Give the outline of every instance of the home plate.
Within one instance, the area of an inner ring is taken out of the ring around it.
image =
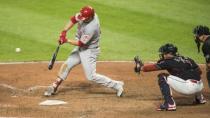
[[[68,103],[60,100],[46,100],[38,104],[40,105],[44,105],[48,106],[55,105],[61,105],[66,104]]]

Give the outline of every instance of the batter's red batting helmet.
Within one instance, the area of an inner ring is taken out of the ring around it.
[[[94,17],[95,11],[94,13],[94,9],[90,6],[87,6],[83,7],[80,11],[80,15],[77,17],[81,20],[86,20],[91,18]]]

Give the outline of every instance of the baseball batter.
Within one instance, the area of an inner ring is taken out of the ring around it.
[[[165,101],[157,109],[158,111],[169,110],[167,111],[172,111],[176,110],[176,104],[172,96],[172,93],[171,88],[177,92],[186,95],[195,95],[195,99],[194,103],[198,104],[202,104],[206,103],[206,101],[201,93],[201,91],[203,88],[203,83],[201,79],[201,71],[198,65],[191,59],[177,54],[177,47],[172,44],[165,44],[159,48],[160,55],[160,59],[157,63],[153,64],[148,64],[144,65],[139,62],[141,62],[140,60],[135,62],[139,63],[135,68],[135,72],[139,72],[142,71],[147,72],[161,70],[166,70],[170,73],[160,73],[158,76],[158,82],[160,89]]]
[[[96,61],[98,56],[100,52],[100,44],[99,46],[100,38],[100,33],[101,35],[99,20],[97,15],[94,11],[94,9],[90,6],[84,6],[80,11],[80,12],[70,18],[70,20],[67,24],[64,29],[61,33],[59,41],[59,44],[69,43],[70,44],[76,46],[73,50],[68,58],[61,67],[59,72],[58,77],[54,83],[50,86],[48,88],[45,92],[44,95],[46,96],[50,96],[56,93],[57,90],[59,86],[67,77],[72,68],[81,63],[84,70],[86,78],[91,81],[95,82],[104,86],[112,88],[117,91],[117,95],[118,97],[122,96],[124,83],[121,81],[117,81],[110,79],[110,78],[100,74],[96,73]],[[76,23],[77,25],[77,32],[75,38],[76,40],[67,39],[66,37],[67,31],[69,31]]]
[[[200,52],[200,43],[203,43],[202,47],[202,51],[206,61],[206,72],[207,72],[206,74],[209,87],[210,89],[210,35],[209,28],[207,26],[199,25],[195,27],[193,31],[195,39],[196,45],[197,43],[198,52]]]

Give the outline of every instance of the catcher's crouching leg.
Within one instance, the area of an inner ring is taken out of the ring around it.
[[[159,106],[158,110],[157,108],[158,111],[165,110],[171,111],[176,110],[176,105],[171,93],[171,91],[169,85],[167,83],[167,78],[168,74],[164,73],[160,73],[158,76],[158,82],[160,89],[165,101],[164,102],[163,104]]]

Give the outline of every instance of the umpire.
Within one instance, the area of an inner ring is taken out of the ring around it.
[[[194,39],[195,37],[195,43],[197,44],[198,52],[200,52],[200,43],[203,43],[202,47],[202,51],[206,61],[206,68],[207,74],[206,74],[209,87],[210,89],[210,35],[209,28],[207,26],[199,25],[197,26],[193,29]]]

